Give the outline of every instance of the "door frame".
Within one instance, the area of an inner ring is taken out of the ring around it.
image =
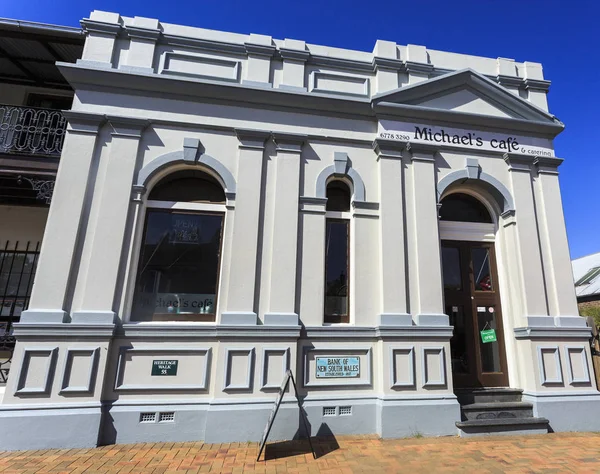
[[[461,272],[461,290],[444,290],[444,310],[450,305],[461,305],[464,309],[467,355],[474,363],[469,374],[452,372],[455,388],[505,387],[509,385],[508,368],[504,330],[502,306],[499,286],[495,245],[494,241],[462,240],[454,240],[443,238],[440,246],[459,248]],[[482,367],[481,343],[479,339],[480,330],[478,323],[478,314],[477,307],[494,307],[499,360],[501,372],[483,372]],[[475,290],[471,252],[471,248],[487,248],[489,253],[489,264],[494,290],[489,292]]]

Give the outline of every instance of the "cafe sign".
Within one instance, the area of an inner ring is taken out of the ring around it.
[[[535,156],[554,157],[554,152],[551,141],[543,138],[527,137],[508,135],[491,132],[485,132],[446,127],[381,120],[378,127],[378,137],[384,139],[414,143],[473,149],[509,153],[516,153]]]

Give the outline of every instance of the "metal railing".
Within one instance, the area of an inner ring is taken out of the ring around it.
[[[0,104],[0,153],[36,155],[60,157],[67,125],[67,121],[61,111],[50,109],[4,105]]]
[[[40,242],[27,242],[21,245],[17,242],[11,243],[7,241],[0,251],[0,386],[5,385],[7,380],[12,358],[15,342],[13,334],[13,323],[18,322],[22,313],[28,306],[38,261],[40,246]]]

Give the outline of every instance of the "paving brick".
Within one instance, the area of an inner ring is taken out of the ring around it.
[[[561,433],[555,434],[521,437],[491,437],[474,440],[454,437],[392,440],[381,440],[374,436],[363,436],[313,439],[318,458],[314,460],[305,440],[271,443],[267,460],[256,461],[258,443],[205,444],[201,442],[175,443],[146,443],[100,447],[95,449],[41,450],[25,452],[0,452],[0,473],[118,473],[122,474],[135,473],[203,473],[207,472],[276,474],[283,473],[313,474],[375,472],[477,472],[494,474],[505,473],[597,473],[600,434]]]

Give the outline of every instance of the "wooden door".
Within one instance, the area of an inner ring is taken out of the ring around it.
[[[445,310],[450,319],[450,324],[455,327],[451,343],[451,358],[454,384],[456,388],[499,387],[508,385],[503,327],[494,248],[493,243],[475,242],[442,241],[442,250],[445,302]],[[481,331],[494,330],[496,341],[490,342],[483,342]]]

